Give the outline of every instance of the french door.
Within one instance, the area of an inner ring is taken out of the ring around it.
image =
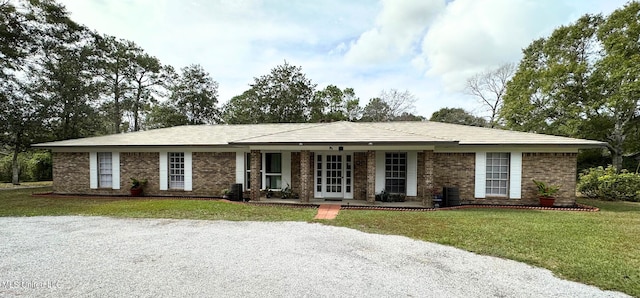
[[[323,198],[343,198],[348,199],[353,198],[352,190],[353,188],[353,170],[352,155],[347,153],[333,154],[335,153],[328,154],[316,153],[315,184],[315,196]]]

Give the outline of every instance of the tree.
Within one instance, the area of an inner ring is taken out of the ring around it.
[[[105,35],[98,38],[94,46],[98,49],[101,57],[99,68],[102,79],[103,92],[107,98],[107,102],[112,102],[108,115],[113,124],[114,133],[120,133],[122,128],[123,107],[122,102],[133,88],[131,81],[134,71],[135,57],[141,54],[142,50],[134,42],[122,39],[117,39],[112,36]]]
[[[57,140],[84,137],[94,135],[96,131],[100,130],[98,121],[95,121],[97,114],[96,108],[99,95],[98,88],[95,78],[96,74],[95,69],[97,57],[97,53],[91,45],[95,38],[95,34],[86,28],[72,23],[68,28],[54,26],[48,29],[49,38],[44,39],[40,52],[33,58],[34,66],[29,68],[29,73],[33,79],[32,89],[35,93],[31,96],[37,97],[39,101],[47,102],[48,116],[47,127],[51,132],[52,138]]]
[[[365,106],[361,120],[361,121],[372,122],[397,121],[408,121],[423,120],[423,117],[414,115],[415,107],[416,97],[407,90],[403,91],[399,91],[396,89],[390,89],[390,91],[382,90],[379,97],[370,99],[369,103]]]
[[[128,110],[131,114],[133,119],[133,131],[139,131],[141,128],[141,116],[151,109],[151,104],[156,101],[153,96],[159,92],[153,88],[163,83],[163,71],[167,68],[163,68],[157,58],[142,52],[137,52],[133,59],[133,70],[131,78],[133,93],[132,97],[128,102]]]
[[[362,109],[359,105],[359,100],[355,95],[354,88],[345,88],[343,91],[334,85],[328,85],[325,89],[315,92],[311,105],[309,122],[336,121],[355,121],[359,119]]]
[[[385,101],[380,98],[372,98],[366,106],[364,107],[363,114],[361,121],[368,122],[382,122],[391,121],[392,117],[391,109]]]
[[[427,119],[423,116],[417,115],[411,113],[405,112],[398,116],[393,118],[392,121],[424,121]]]
[[[608,148],[617,169],[622,169],[622,154],[631,148],[638,148],[638,142],[628,137],[637,132],[639,110],[640,86],[638,82],[640,71],[637,66],[640,61],[640,54],[637,41],[640,37],[640,20],[636,17],[640,11],[640,3],[631,2],[605,18],[599,15],[585,15],[573,24],[556,29],[550,37],[536,40],[524,50],[524,56],[517,71],[512,80],[508,83],[501,114],[504,118],[507,126],[513,129],[577,137],[591,138],[609,142]]]
[[[466,89],[469,94],[478,98],[483,106],[490,112],[489,121],[489,127],[493,128],[497,125],[500,125],[501,121],[499,114],[503,102],[503,98],[506,92],[507,81],[514,75],[516,68],[515,64],[511,63],[507,63],[495,69],[489,70],[475,75],[467,80],[466,85]]]
[[[152,107],[147,117],[146,124],[149,129],[163,128],[176,126],[187,125],[189,124],[189,119],[185,114],[180,112],[177,108],[172,105],[168,103],[162,103]]]
[[[380,98],[389,106],[389,111],[391,119],[392,118],[398,117],[405,113],[412,114],[415,112],[415,103],[417,99],[414,95],[407,90],[403,91],[400,91],[396,89],[391,89],[387,91],[383,90],[380,94]]]
[[[19,9],[13,2],[5,1],[0,2],[0,73],[2,80],[6,80],[11,76],[13,71],[18,70],[23,66],[24,59],[30,54],[30,50],[34,44],[34,35],[29,34],[30,30],[29,25],[30,13]],[[25,0],[20,4],[26,5]]]
[[[271,70],[270,74],[255,78],[249,89],[242,94],[231,99],[224,108],[224,120],[228,123],[292,123],[307,122],[312,108],[312,96],[316,86],[304,74],[301,67],[292,66],[286,62],[282,65],[277,66]]]
[[[218,88],[218,83],[211,78],[209,74],[199,65],[191,65],[181,69],[181,74],[174,84],[170,85],[170,100],[179,112],[187,116],[188,124],[212,124],[220,121],[220,112],[217,106]]]
[[[596,69],[593,76],[598,87],[598,91],[601,96],[592,106],[590,113],[592,117],[605,117],[611,122],[605,127],[607,131],[606,139],[612,156],[612,163],[619,171],[622,167],[622,157],[626,149],[634,153],[640,149],[637,132],[640,125],[640,52],[640,20],[638,16],[640,12],[640,2],[631,2],[623,8],[613,12],[598,29],[597,36],[602,43],[604,52],[604,57],[596,63]]]
[[[31,143],[42,140],[46,137],[45,124],[48,118],[48,102],[34,92],[37,82],[32,70],[40,68],[37,64],[45,53],[45,47],[52,41],[60,41],[66,32],[80,26],[71,21],[63,7],[52,1],[22,1],[12,2],[4,1],[0,6],[0,69],[0,122],[4,131],[0,131],[0,145],[8,147],[13,151],[12,168],[12,183],[19,184],[19,177],[18,154],[28,148]]]
[[[475,116],[461,108],[443,108],[435,112],[434,112],[429,120],[432,121],[472,126],[484,127],[488,126],[486,120],[480,117]]]

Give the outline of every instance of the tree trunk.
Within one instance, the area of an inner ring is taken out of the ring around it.
[[[15,185],[19,185],[20,183],[19,179],[20,169],[18,162],[18,154],[19,152],[17,148],[14,151],[12,162],[12,184]]]
[[[134,122],[134,126],[133,131],[138,131],[140,130],[139,123],[139,109],[141,98],[142,88],[141,83],[138,83],[138,91],[137,89],[136,99],[134,103],[133,110]]]
[[[622,166],[623,158],[622,154],[617,154],[619,153],[612,152],[612,164],[616,169],[617,172],[621,172],[619,171],[622,170]]]
[[[114,106],[114,114],[115,133],[119,134],[121,131],[120,132],[121,120],[120,106],[119,99],[119,93],[116,93],[115,97]]]
[[[616,169],[617,173],[622,169],[623,156],[624,150],[623,146],[626,136],[623,130],[623,125],[618,123],[614,123],[614,128],[609,138],[610,142],[608,147],[612,157],[612,164]]]

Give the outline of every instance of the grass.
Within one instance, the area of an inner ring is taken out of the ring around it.
[[[36,182],[21,182],[20,185],[14,185],[11,183],[0,183],[0,189],[11,189],[24,188],[43,187],[47,187],[52,186],[52,182],[50,181],[40,181]]]
[[[315,215],[317,210],[309,208],[263,207],[216,201],[189,200],[130,199],[125,197],[116,199],[110,198],[56,198],[31,196],[32,190],[23,189],[0,191],[0,216],[18,216],[77,215],[123,217],[140,218],[173,218],[242,221],[250,220],[257,221],[310,221]]]
[[[436,212],[412,212],[400,213],[377,211],[359,211],[343,210],[336,219],[329,224],[354,228],[367,232],[387,234],[402,235],[416,239],[448,245],[485,255],[490,255],[519,261],[548,269],[563,278],[597,286],[603,289],[621,291],[631,295],[640,297],[640,203],[620,202],[604,202],[592,200],[581,200],[582,203],[599,207],[601,211],[596,213],[495,209],[470,209]]]
[[[374,233],[402,235],[416,239],[449,245],[481,254],[511,259],[546,268],[563,278],[597,286],[604,289],[621,291],[640,298],[640,203],[581,200],[580,202],[601,208],[601,212],[569,212],[497,209],[468,209],[452,211],[422,212],[367,211],[359,210],[342,210],[335,220],[321,223],[347,227]],[[178,218],[220,220],[289,221],[312,221],[317,210],[307,208],[303,209],[280,207],[254,206],[213,201],[181,200],[58,198],[33,197],[29,195],[33,190],[20,189],[0,191],[0,216],[75,215],[87,215],[146,218]]]

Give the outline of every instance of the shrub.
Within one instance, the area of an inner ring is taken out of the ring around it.
[[[584,170],[579,176],[578,187],[578,191],[584,196],[591,198],[597,198],[600,196],[599,189],[600,187],[599,178],[605,175],[605,169],[601,166]]]
[[[586,170],[580,174],[578,185],[578,190],[585,196],[592,198],[599,198],[609,200],[640,201],[640,175],[623,170],[617,173],[614,167],[609,166],[605,169],[602,167],[593,168]]]
[[[29,152],[22,152],[18,154],[19,176],[21,182],[28,181],[43,181],[52,179],[52,160],[51,153],[46,151],[31,151]],[[0,159],[0,182],[11,182],[12,178],[12,153],[1,158]]]

